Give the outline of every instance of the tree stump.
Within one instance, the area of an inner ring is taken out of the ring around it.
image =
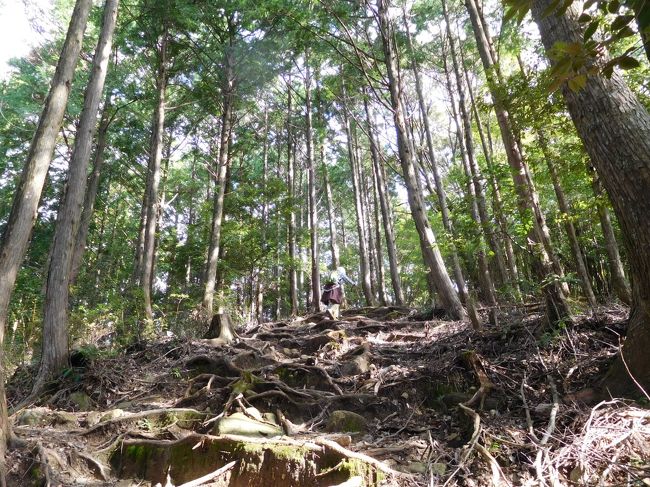
[[[222,340],[226,343],[232,342],[237,335],[235,331],[234,325],[229,315],[224,313],[214,315],[211,321],[210,326],[204,337],[207,339],[213,339],[218,338]]]

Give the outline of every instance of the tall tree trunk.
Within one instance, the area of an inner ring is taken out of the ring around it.
[[[4,485],[6,472],[4,457],[7,442],[10,438],[11,432],[8,421],[4,385],[4,363],[3,342],[10,299],[18,272],[25,255],[30,237],[37,214],[38,206],[48,170],[53,154],[57,136],[61,127],[75,69],[77,64],[89,13],[92,5],[91,0],[77,0],[72,15],[68,30],[48,95],[38,123],[14,198],[9,218],[0,242],[0,385],[0,455],[0,482]]]
[[[304,160],[303,163],[298,162],[297,167],[298,171],[297,201],[301,202],[306,201],[308,205],[300,204],[299,209],[297,234],[302,236],[304,229],[308,229],[308,222],[309,214],[307,190],[305,178],[305,173]],[[309,308],[311,295],[311,290],[305,284],[305,269],[307,268],[309,259],[309,250],[299,243],[298,248],[298,253],[300,260],[300,265],[298,269],[299,314],[304,309]],[[294,161],[299,161],[297,156],[298,148],[297,143],[294,147]],[[305,307],[302,306],[302,299],[304,299]]]
[[[104,104],[103,113],[99,126],[97,134],[97,141],[93,163],[93,169],[88,180],[87,188],[83,204],[83,209],[75,241],[71,266],[70,277],[70,283],[74,284],[78,276],[82,262],[94,209],[105,159],[105,153],[108,135],[108,130],[111,120],[110,113],[110,96],[107,96]]]
[[[483,239],[487,245],[496,247],[485,201],[482,176],[475,157],[471,123],[466,103],[464,90],[456,53],[455,43],[452,34],[445,0],[442,0],[443,11],[445,18],[447,36],[459,99],[458,108],[458,114],[454,109],[454,114],[460,117],[462,124],[457,119],[456,123],[459,139],[459,145],[468,182],[468,196],[470,200],[471,214],[476,226],[476,232],[475,239],[478,246],[479,282],[483,297],[490,308],[490,317],[492,324],[496,326],[496,308],[497,304],[492,277],[489,268],[488,260],[484,248]],[[506,278],[504,265],[502,261],[497,265],[501,272],[502,283]],[[455,105],[453,92],[449,91],[451,102]]]
[[[136,242],[132,274],[130,279],[132,285],[140,286],[142,281],[143,263],[144,247],[145,243],[146,223],[149,201],[148,175],[149,171],[147,166],[145,178],[145,184],[140,211],[139,225],[138,232],[138,237]]]
[[[290,207],[287,232],[289,260],[289,269],[288,267],[289,280],[290,317],[295,317],[298,313],[298,294],[296,264],[296,231],[295,198],[295,186],[294,182],[295,172],[295,142],[291,128],[292,124],[292,106],[291,81],[289,78],[287,89],[287,171],[286,179],[288,199]]]
[[[576,265],[577,274],[580,280],[584,295],[587,299],[590,308],[595,309],[598,304],[591,285],[591,280],[586,265],[585,259],[578,238],[575,226],[572,221],[571,210],[562,187],[559,175],[545,135],[542,129],[538,129],[537,132],[539,145],[541,149],[549,171],[564,225]]]
[[[550,323],[557,323],[572,317],[560,282],[552,276],[559,275],[559,269],[554,269],[549,251],[552,247],[549,238],[544,218],[538,203],[538,198],[533,188],[527,165],[523,158],[512,128],[509,115],[498,87],[499,72],[491,46],[489,36],[477,6],[476,0],[464,0],[470,17],[479,52],[488,80],[488,84],[494,104],[495,111],[518,199],[520,217],[526,219],[531,214],[534,226],[529,239],[533,243],[530,247],[533,255],[533,265],[537,278],[541,281],[547,304],[547,315]]]
[[[306,114],[305,118],[306,130],[307,167],[308,173],[309,211],[310,248],[311,266],[311,275],[312,307],[315,312],[320,311],[320,293],[321,289],[320,280],[320,270],[319,265],[320,259],[318,235],[318,217],[316,191],[316,164],[314,154],[314,140],[312,116],[312,94],[311,87],[312,77],[309,62],[309,53],[306,49],[305,56],[305,104]]]
[[[509,282],[512,287],[516,298],[520,297],[521,293],[519,285],[519,278],[516,260],[512,243],[508,230],[507,220],[504,214],[500,186],[495,174],[491,146],[484,132],[481,119],[475,101],[467,69],[466,70],[463,54],[462,46],[458,46],[461,56],[461,65],[464,67],[465,79],[470,100],[472,110],[481,142],[482,150],[487,164],[489,175],[489,182],[492,193],[492,205],[495,218],[498,223],[500,229],[501,235],[497,236],[497,245],[504,248],[507,264],[506,268]]]
[[[366,114],[366,123],[369,140],[373,169],[373,173],[376,180],[377,194],[379,201],[388,257],[392,288],[394,293],[395,303],[399,306],[404,305],[404,295],[402,290],[400,272],[395,241],[395,237],[393,223],[393,216],[391,211],[384,170],[378,145],[376,140],[375,131],[366,95],[364,98],[364,106]]]
[[[156,79],[157,100],[153,116],[153,121],[150,154],[147,176],[147,209],[145,221],[144,244],[142,258],[142,271],[140,284],[143,292],[146,322],[141,333],[145,336],[151,336],[153,332],[153,322],[152,293],[154,273],[154,259],[155,239],[159,201],[159,188],[161,176],[161,167],[163,148],[164,128],[166,104],[166,93],[168,78],[167,61],[168,32],[166,28],[160,39],[157,47],[159,64]]]
[[[608,208],[601,200],[603,190],[601,182],[592,165],[589,163],[589,171],[592,177],[592,188],[596,199],[596,203],[607,254],[613,290],[619,299],[624,303],[628,305],[632,305],[631,293],[629,285],[626,278],[613,226],[611,220]]]
[[[361,190],[359,178],[358,165],[354,148],[354,140],[348,112],[349,107],[344,106],[342,111],[345,130],[347,138],[348,154],[352,178],[352,182],[356,214],[356,221],[359,244],[359,253],[361,274],[359,279],[367,306],[374,306],[375,300],[372,292],[369,257],[367,246],[367,231],[365,227],[365,216],[363,211]],[[349,102],[345,93],[345,86],[343,86],[344,94],[344,105]]]
[[[267,193],[269,164],[268,162],[269,156],[269,130],[268,109],[265,105],[264,112],[263,152],[262,194],[264,199],[262,209],[262,248],[268,248],[268,242],[267,229],[269,222],[269,206]],[[255,270],[254,275],[256,276],[255,283],[255,296],[253,314],[256,322],[260,324],[262,317],[265,291],[266,285],[265,272],[260,266]]]
[[[378,298],[378,266],[379,264],[377,254],[376,243],[373,237],[373,231],[372,216],[370,204],[370,193],[372,189],[371,182],[366,175],[364,161],[358,136],[357,123],[353,132],[355,151],[356,155],[355,159],[357,163],[357,177],[360,188],[362,214],[364,217],[364,224],[368,256],[368,261],[371,279],[371,292],[374,298]]]
[[[194,195],[193,190],[189,195],[188,212],[187,235],[185,246],[188,249],[185,267],[185,277],[184,282],[186,291],[189,291],[192,280],[192,251],[194,239],[195,212]],[[192,157],[190,181],[191,188],[194,188],[196,177],[196,159]]]
[[[413,159],[413,149],[409,144],[401,90],[401,81],[399,77],[396,46],[393,26],[390,21],[388,12],[390,5],[390,0],[378,0],[378,20],[388,77],[393,115],[397,136],[399,157],[408,197],[409,205],[418,233],[425,263],[435,282],[436,289],[442,305],[450,316],[456,319],[464,319],[466,314],[446,270],[432,229],[429,223],[422,195],[418,188],[417,176]]]
[[[377,254],[377,274],[378,280],[377,285],[379,301],[383,306],[387,306],[388,301],[386,293],[383,251],[382,245],[379,202],[378,177],[373,165],[371,168],[372,178],[372,205],[373,219],[375,234],[375,246]]]
[[[91,75],[86,88],[81,116],[68,171],[68,177],[57,218],[51,249],[51,257],[47,277],[47,285],[44,306],[43,331],[43,346],[40,367],[33,388],[33,393],[39,393],[48,380],[64,369],[69,363],[68,344],[68,313],[70,274],[75,240],[79,226],[86,186],[88,167],[94,137],[97,125],[97,116],[104,85],[111,50],[113,34],[117,18],[118,0],[106,1],[102,27],[93,61]]]
[[[424,128],[427,147],[427,153],[434,178],[435,190],[440,208],[441,217],[445,230],[449,236],[451,246],[453,271],[460,298],[462,302],[467,302],[467,291],[458,253],[454,240],[454,229],[449,214],[446,193],[435,154],[429,119],[424,98],[420,73],[419,66],[416,59],[406,16],[404,21],[407,37],[407,41],[412,54],[412,68],[414,75],[420,113]]]
[[[325,187],[327,209],[330,238],[330,247],[332,262],[332,267],[335,269],[340,266],[340,253],[337,240],[336,217],[333,204],[333,200],[331,186],[329,180],[328,170],[323,159],[322,163],[323,179],[323,183]]]
[[[473,185],[479,219],[479,225],[483,232],[483,237],[495,256],[496,266],[498,273],[498,281],[502,284],[506,283],[508,279],[504,257],[500,246],[496,238],[487,209],[483,178],[481,170],[476,159],[472,134],[471,117],[468,111],[463,79],[459,65],[455,42],[451,29],[450,21],[447,9],[447,2],[443,0],[442,3],[445,19],[447,36],[449,41],[449,47],[459,100],[459,114],[462,120],[468,167],[470,171],[469,176]],[[491,277],[488,273],[484,278],[491,281]]]
[[[207,318],[210,319],[214,312],[213,307],[217,278],[217,269],[221,248],[221,232],[225,197],[228,177],[227,175],[230,164],[230,151],[231,129],[234,109],[233,105],[235,86],[234,63],[231,37],[231,44],[226,50],[224,57],[224,82],[222,87],[223,109],[221,120],[220,145],[219,150],[215,192],[213,202],[211,233],[206,271],[206,279],[202,305]]]
[[[586,83],[583,89],[574,92],[565,85],[562,90],[570,114],[579,134],[610,197],[620,224],[630,263],[633,300],[627,335],[621,355],[610,370],[604,384],[611,394],[640,394],[635,381],[646,391],[650,390],[650,282],[650,198],[650,115],[619,75],[615,72],[609,79],[599,74],[586,76]],[[539,27],[544,46],[549,51],[557,42],[580,43],[583,38],[576,8],[570,7],[562,14],[544,14],[553,0],[539,0],[532,5],[533,16]]]

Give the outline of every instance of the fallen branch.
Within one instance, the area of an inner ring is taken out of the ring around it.
[[[509,487],[511,485],[504,474],[496,460],[485,447],[478,442],[478,440],[480,429],[480,416],[472,409],[461,403],[459,406],[464,412],[473,418],[474,426],[474,433],[471,442],[478,452],[489,465],[492,473],[492,486],[498,486],[502,484],[501,478],[504,484]]]
[[[407,478],[414,478],[411,474],[394,470],[382,462],[362,453],[352,451],[331,440],[320,438],[314,440],[315,444],[324,446],[336,452],[349,458],[360,460],[373,466],[384,473],[398,477]]]
[[[479,388],[470,400],[465,403],[466,406],[470,407],[479,402],[480,408],[482,409],[485,400],[490,391],[494,389],[494,385],[488,376],[483,364],[483,360],[477,352],[473,351],[469,351],[464,354],[464,358],[474,371],[479,381]]]
[[[220,476],[232,469],[236,465],[237,461],[232,461],[220,468],[211,473],[197,479],[182,484],[177,487],[197,487],[215,479]]]

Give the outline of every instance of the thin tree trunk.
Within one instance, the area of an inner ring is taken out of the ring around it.
[[[364,217],[364,224],[368,255],[368,260],[371,279],[371,293],[376,299],[378,295],[378,262],[377,251],[373,235],[372,214],[370,208],[370,199],[371,183],[366,174],[360,145],[358,137],[357,124],[353,132],[357,166],[357,176],[360,187],[361,203],[362,213]]]
[[[471,123],[470,117],[467,108],[464,89],[457,58],[455,44],[452,34],[445,0],[442,0],[443,11],[445,18],[446,30],[459,99],[459,115],[462,122],[462,130],[460,123],[456,122],[459,135],[459,146],[465,148],[463,161],[468,179],[468,193],[471,203],[472,218],[477,226],[476,243],[478,247],[478,257],[480,277],[479,281],[483,295],[491,309],[491,323],[496,326],[496,319],[495,308],[497,304],[492,277],[489,268],[487,257],[483,248],[482,239],[489,245],[497,248],[486,207],[482,176],[475,157]],[[506,280],[505,266],[501,258],[498,267],[501,273],[502,282]],[[449,93],[454,105],[453,93]]]
[[[234,107],[233,108],[235,87],[234,62],[232,48],[232,44],[227,48],[224,58],[224,73],[225,77],[222,89],[223,107],[221,122],[220,142],[215,192],[213,202],[213,209],[211,229],[211,234],[206,271],[206,279],[202,305],[207,318],[210,319],[214,312],[213,307],[217,278],[217,270],[221,249],[221,234],[224,204],[227,182],[227,175],[230,164],[230,149],[231,129]]]
[[[305,56],[305,104],[306,114],[305,118],[306,128],[307,169],[308,173],[309,211],[310,248],[311,264],[311,275],[312,307],[315,312],[320,311],[320,295],[321,291],[319,263],[320,259],[318,235],[318,217],[316,191],[316,164],[314,154],[314,140],[312,116],[312,96],[311,87],[312,77],[309,62],[309,53],[306,49]]]
[[[93,164],[93,169],[89,178],[83,205],[83,209],[76,237],[72,260],[70,275],[70,283],[74,284],[78,276],[82,262],[94,209],[95,202],[97,197],[102,171],[105,159],[104,156],[107,143],[108,130],[111,119],[109,115],[110,107],[110,96],[107,96],[103,110],[102,118],[98,129],[96,146]]]
[[[493,163],[491,144],[486,138],[482,125],[481,119],[475,101],[471,85],[463,56],[462,46],[459,47],[466,82],[472,110],[481,142],[482,150],[487,164],[489,175],[489,182],[492,192],[492,205],[494,214],[501,231],[501,235],[497,237],[497,244],[499,247],[503,246],[507,263],[506,268],[509,282],[513,289],[517,299],[521,294],[517,265],[511,238],[508,233],[508,228],[507,221],[504,214],[500,186],[495,174],[495,170]]]
[[[304,160],[302,165],[300,161],[297,166],[298,172],[297,201],[301,202],[306,201],[308,205],[300,204],[299,209],[297,235],[302,235],[304,230],[308,228],[308,222],[309,214],[307,190],[306,186]],[[308,309],[310,304],[311,290],[305,286],[305,270],[308,265],[309,257],[307,248],[300,244],[300,240],[298,240],[298,254],[301,262],[298,271],[299,314],[304,309]],[[299,161],[297,157],[298,145],[294,145],[294,161]],[[304,299],[305,307],[302,306],[302,299]]]
[[[140,212],[139,226],[138,233],[138,237],[136,242],[133,269],[131,277],[131,284],[140,286],[142,281],[143,261],[145,239],[146,227],[146,222],[149,202],[149,192],[148,183],[149,179],[148,175],[149,171],[147,167],[147,176],[145,176],[145,185]]]
[[[484,186],[484,179],[479,165],[476,159],[472,134],[471,117],[468,111],[463,81],[457,55],[455,41],[452,35],[450,21],[445,0],[442,3],[446,26],[447,37],[448,37],[453,70],[455,76],[457,89],[459,97],[459,113],[463,124],[468,166],[476,200],[480,226],[483,231],[483,237],[494,254],[496,266],[498,273],[498,282],[503,284],[509,281],[504,256],[492,226],[491,220],[488,214]],[[486,277],[491,281],[491,275]]]
[[[290,316],[295,317],[298,313],[298,294],[296,264],[296,233],[295,196],[295,186],[294,182],[295,170],[295,158],[294,150],[295,142],[291,128],[292,109],[291,80],[288,81],[287,94],[288,99],[287,106],[287,173],[286,177],[288,200],[289,200],[290,210],[288,225],[288,232],[289,270],[289,287],[290,309]]]
[[[621,259],[617,241],[607,206],[600,200],[603,190],[602,185],[593,167],[589,163],[589,169],[592,179],[592,188],[596,199],[596,203],[604,239],[609,265],[613,290],[619,299],[624,303],[628,305],[632,305],[631,293],[629,285],[625,276],[624,268]]]
[[[153,122],[150,155],[147,176],[147,209],[145,221],[144,244],[142,258],[142,271],[140,284],[142,288],[146,321],[142,333],[145,337],[153,334],[153,322],[152,293],[154,273],[154,255],[157,218],[159,203],[159,185],[160,185],[166,103],[166,93],[168,78],[167,65],[167,57],[168,33],[166,28],[160,39],[160,43],[158,47],[158,60],[159,64],[156,79],[157,101],[153,116]]]
[[[423,257],[430,274],[434,281],[442,305],[450,316],[456,319],[464,319],[466,314],[446,270],[437,243],[426,214],[426,207],[421,193],[418,189],[417,177],[413,160],[413,149],[409,144],[401,90],[401,81],[399,77],[396,47],[393,27],[389,19],[388,11],[390,4],[390,0],[378,0],[378,15],[379,29],[383,47],[388,77],[393,115],[397,136],[399,156],[408,197],[409,205],[418,233],[423,253]]]
[[[396,304],[400,306],[404,304],[404,297],[401,284],[400,272],[395,243],[395,237],[393,225],[393,217],[388,197],[385,176],[378,146],[375,136],[375,131],[366,96],[364,98],[364,104],[366,115],[366,122],[373,166],[373,172],[376,179],[377,192],[380,206],[390,270],[391,282]]]
[[[332,267],[335,269],[340,267],[340,253],[337,240],[336,217],[333,205],[333,200],[331,186],[329,180],[327,167],[323,160],[322,164],[323,176],[323,183],[325,188],[330,238],[330,249],[332,261]]]
[[[435,187],[435,191],[440,207],[440,211],[443,225],[450,239],[452,265],[454,276],[461,301],[466,303],[468,295],[459,256],[454,240],[455,233],[453,227],[452,222],[449,216],[449,210],[447,202],[446,192],[435,155],[428,114],[426,108],[423,92],[419,68],[414,56],[412,42],[406,19],[405,20],[407,39],[413,57],[412,66],[414,74],[419,108],[425,132],[429,160],[433,175]]]
[[[185,272],[185,287],[188,292],[192,281],[192,251],[194,239],[195,212],[194,197],[194,191],[191,191],[189,195],[188,212],[187,235],[185,246],[187,250],[188,248]],[[194,157],[191,164],[190,187],[194,188],[196,177],[196,161]]]
[[[583,292],[591,309],[595,309],[597,305],[597,301],[592,288],[584,257],[572,219],[570,207],[561,184],[560,178],[543,130],[537,128],[538,141],[548,168],[566,231],[576,265],[576,269],[582,286]]]
[[[533,189],[527,166],[523,158],[511,126],[510,119],[503,100],[498,88],[498,77],[499,73],[491,47],[488,31],[486,31],[475,0],[464,0],[470,17],[479,52],[488,80],[488,85],[492,96],[501,134],[518,199],[518,206],[521,219],[527,219],[529,214],[533,217],[534,228],[531,233],[529,246],[533,257],[533,265],[537,278],[542,282],[542,286],[547,302],[547,315],[550,323],[554,324],[572,317],[560,282],[553,276],[559,274],[557,269],[554,270],[548,250],[552,246],[548,240],[548,233],[542,213],[537,202],[538,198]]]
[[[350,122],[348,114],[348,107],[344,106],[342,111],[345,130],[347,136],[348,156],[351,170],[356,216],[357,231],[359,243],[359,253],[361,274],[360,281],[367,306],[374,306],[375,302],[371,287],[371,283],[370,266],[367,245],[367,240],[365,224],[365,218],[362,206],[362,200],[360,183],[354,146],[354,141]],[[345,92],[345,86],[343,86],[344,94],[344,103],[348,102]]]
[[[590,157],[610,197],[620,224],[630,264],[633,300],[626,339],[621,354],[604,381],[604,387],[613,395],[625,394],[640,395],[639,386],[650,391],[650,279],[650,198],[650,114],[617,73],[610,78],[597,74],[586,76],[585,87],[574,92],[565,85],[562,90],[571,117]],[[580,43],[583,37],[577,9],[571,5],[564,14],[545,14],[553,0],[539,0],[532,5],[533,16],[539,27],[544,47],[549,51],[557,42]]]
[[[375,234],[375,246],[377,253],[377,260],[378,258],[377,269],[378,280],[377,284],[379,301],[383,306],[386,306],[388,301],[386,292],[385,279],[383,252],[381,234],[379,193],[377,172],[374,169],[374,162],[371,168],[372,178],[372,200],[373,218]]]
[[[262,208],[262,247],[267,249],[268,245],[267,229],[269,222],[269,206],[267,197],[268,177],[269,166],[268,162],[269,148],[269,132],[268,107],[265,106],[264,113],[263,153],[262,192],[264,200]],[[260,266],[255,271],[256,278],[254,314],[254,318],[257,323],[260,323],[263,315],[264,296],[266,291],[265,272]]]

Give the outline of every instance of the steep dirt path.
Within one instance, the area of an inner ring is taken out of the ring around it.
[[[247,485],[251,486],[418,485],[524,485],[528,482],[609,479],[649,477],[650,415],[636,404],[613,401],[592,409],[574,403],[575,394],[597,379],[616,349],[617,335],[624,331],[620,312],[605,313],[549,335],[534,336],[540,316],[514,311],[502,317],[502,327],[478,334],[462,323],[443,321],[402,308],[349,310],[338,322],[319,314],[289,322],[268,323],[240,332],[241,338],[230,346],[212,347],[209,341],[172,339],[138,346],[118,358],[97,357],[69,373],[52,396],[14,416],[16,434],[35,445],[34,449],[14,452],[10,463],[12,485],[39,485],[45,477],[53,485]],[[28,390],[28,371],[21,372],[9,386],[17,399]],[[203,483],[190,483],[206,475]],[[608,462],[616,454],[616,465]]]

